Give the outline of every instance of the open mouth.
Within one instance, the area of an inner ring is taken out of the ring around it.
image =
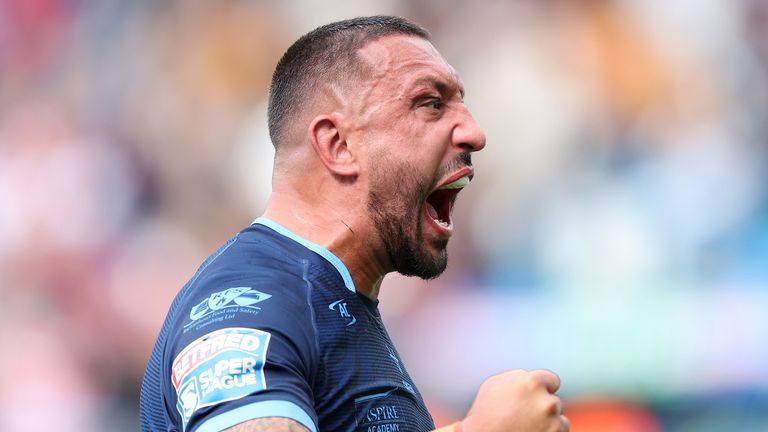
[[[431,193],[427,198],[425,202],[425,208],[427,216],[438,226],[449,232],[452,227],[451,213],[457,196],[460,191],[469,184],[471,175],[467,174],[451,182],[441,186]]]

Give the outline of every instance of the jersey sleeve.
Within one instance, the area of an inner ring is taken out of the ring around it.
[[[291,275],[270,274],[266,276],[241,279],[235,281],[207,283],[212,288],[197,290],[200,294],[188,296],[187,311],[182,311],[176,339],[169,343],[171,363],[170,370],[171,394],[184,431],[206,432],[218,431],[252,419],[277,416],[290,418],[300,423],[313,432],[317,431],[317,416],[314,410],[312,387],[317,341],[306,281]]]

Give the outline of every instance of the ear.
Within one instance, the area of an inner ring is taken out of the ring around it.
[[[358,162],[353,151],[349,148],[344,131],[341,114],[337,113],[318,115],[311,121],[308,131],[308,136],[316,154],[329,171],[337,175],[345,177],[356,177],[359,173],[359,169]]]

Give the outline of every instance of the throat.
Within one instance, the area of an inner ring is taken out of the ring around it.
[[[437,190],[428,197],[425,203],[427,215],[442,225],[450,225],[451,221],[451,213],[452,205],[458,191],[456,190]]]

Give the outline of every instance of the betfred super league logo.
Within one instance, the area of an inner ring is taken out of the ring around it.
[[[216,330],[197,339],[185,347],[174,359],[171,370],[171,380],[177,395],[176,408],[183,418],[184,429],[193,414],[199,409],[246,396],[267,388],[264,370],[268,346],[271,334],[257,329],[236,327]]]

